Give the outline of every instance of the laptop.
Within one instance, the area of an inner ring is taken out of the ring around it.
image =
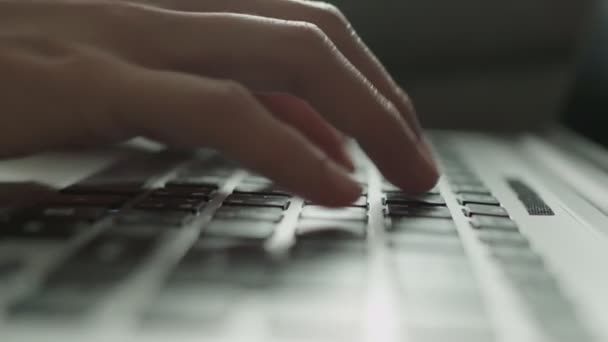
[[[144,139],[119,146],[89,150],[50,153],[0,162],[0,341],[180,341],[406,341],[421,342],[530,341],[608,341],[608,191],[608,99],[608,16],[605,9],[582,52],[576,80],[561,121],[542,131],[517,134],[498,134],[446,131],[428,132],[443,175],[438,185],[426,194],[412,197],[387,182],[354,143],[351,150],[357,165],[356,178],[364,187],[359,199],[349,207],[330,209],[307,202],[212,150],[172,150]]]

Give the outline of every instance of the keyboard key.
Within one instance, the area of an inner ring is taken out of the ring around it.
[[[134,208],[138,210],[161,211],[182,211],[197,214],[202,208],[206,204],[206,200],[191,198],[176,198],[154,197],[148,197],[135,204]]]
[[[524,249],[528,249],[530,245],[528,240],[523,235],[516,231],[494,230],[480,230],[477,235],[480,241],[487,245],[491,247],[506,247]]]
[[[223,205],[228,206],[241,206],[264,207],[273,207],[280,208],[284,210],[288,208],[290,202],[289,199],[283,196],[251,195],[238,194],[234,194],[229,196],[224,200]]]
[[[111,209],[117,209],[123,206],[129,199],[128,197],[111,195],[95,195],[61,194],[44,200],[40,205],[43,206],[51,206],[55,207],[60,206],[76,206],[101,207]]]
[[[156,245],[159,237],[147,237],[123,235],[114,234],[110,235],[103,233],[81,247],[77,253],[70,258],[69,263],[90,266],[91,270],[107,268],[121,269],[122,268],[130,268],[139,263],[152,252]]]
[[[218,244],[214,238],[204,236],[193,248],[189,250],[171,275],[169,281],[172,286],[194,286],[198,284],[202,285],[201,290],[210,282],[220,284],[253,286],[257,287],[270,285],[274,283],[273,277],[276,264],[264,248],[260,240],[248,240],[220,239]]]
[[[181,226],[187,224],[195,217],[191,212],[180,210],[170,210],[156,211],[132,209],[128,209],[123,211],[116,217],[115,222],[119,225],[131,226],[148,225],[154,225]]]
[[[366,195],[362,195],[354,202],[350,205],[348,206],[353,207],[358,207],[367,208],[368,206],[368,199]],[[305,205],[315,205],[315,203],[307,200],[306,202],[305,200]]]
[[[112,289],[131,274],[155,248],[160,235],[145,235],[111,234],[104,232],[82,246],[63,263],[53,270],[44,282],[43,291],[75,292],[92,293],[104,293]]]
[[[417,205],[443,206],[447,205],[446,204],[445,200],[439,195],[432,194],[430,195],[427,194],[418,196],[413,196],[402,193],[390,192],[386,194],[386,203],[389,204]]]
[[[130,182],[118,182],[116,183],[76,183],[61,190],[60,192],[66,194],[93,195],[115,195],[133,197],[138,195],[144,191],[142,187],[144,183]]]
[[[334,220],[312,219],[301,219],[296,226],[296,234],[298,239],[315,240],[327,240],[331,241],[340,240],[358,240],[365,239],[367,224],[363,221],[344,221]]]
[[[473,227],[479,229],[497,229],[513,231],[517,231],[518,227],[516,223],[510,219],[506,218],[487,216],[475,215],[470,221]]]
[[[408,233],[413,232],[431,234],[449,234],[447,235],[457,234],[456,226],[453,221],[440,218],[410,217],[395,217],[391,219],[391,223],[387,232],[394,234],[397,233]]]
[[[513,248],[500,246],[491,249],[491,255],[493,259],[503,264],[510,266],[533,267],[544,268],[544,263],[541,257],[535,252],[530,249]]]
[[[491,194],[490,190],[484,186],[466,185],[456,185],[452,187],[453,192],[457,194],[472,194],[489,195]]]
[[[278,224],[272,221],[254,220],[235,220],[215,219],[210,222],[208,226],[203,229],[203,236],[215,236],[229,238],[255,239],[260,240],[264,240],[270,237],[274,232]]]
[[[0,237],[5,238],[29,239],[38,240],[62,240],[70,238],[90,226],[88,222],[55,222],[33,221],[23,221],[21,222],[12,222],[8,224],[0,230]]]
[[[284,196],[288,197],[292,197],[292,194],[280,188],[276,187],[272,184],[243,183],[236,187],[234,191],[235,194],[257,195]]]
[[[458,235],[436,235],[414,232],[409,233],[397,234],[391,234],[387,236],[388,247],[391,247],[392,251],[397,252],[401,255],[434,256],[450,256],[450,258],[461,257],[465,257],[464,251],[462,244]]]
[[[45,222],[75,222],[79,221],[94,222],[107,215],[115,212],[105,208],[93,207],[82,207],[78,206],[74,207],[69,207],[37,207],[22,212],[22,213],[18,216],[24,220],[30,219],[31,220],[37,220]]]
[[[479,204],[492,205],[499,206],[500,202],[494,197],[490,195],[467,194],[459,194],[458,199],[459,203],[463,205],[470,204]]]
[[[497,206],[486,205],[476,204],[469,204],[464,207],[463,211],[466,216],[479,215],[493,216],[502,217],[509,217],[509,215],[505,208]]]
[[[71,321],[85,318],[85,314],[90,312],[98,301],[95,296],[87,296],[82,294],[42,293],[33,293],[22,298],[11,304],[8,309],[9,318],[14,320],[38,318],[46,320],[61,320],[68,319]]]
[[[262,220],[266,221],[277,222],[281,220],[283,216],[283,210],[280,208],[275,208],[271,207],[267,208],[241,207],[233,206],[235,207],[222,207],[217,210],[214,217],[220,219],[228,220],[232,219],[241,220]]]
[[[441,218],[449,219],[452,217],[450,212],[448,208],[444,207],[435,207],[431,206],[425,207],[416,207],[396,205],[388,205],[388,216],[395,217],[418,217]]]
[[[301,213],[301,219],[307,219],[348,220],[363,221],[367,221],[367,210],[364,208],[355,207],[333,208],[328,208],[320,206],[310,205],[304,207]]]
[[[173,198],[186,198],[195,199],[208,200],[212,197],[216,190],[209,188],[199,188],[181,187],[176,186],[172,187],[167,187],[153,190],[149,195],[150,197]]]
[[[215,178],[210,179],[198,178],[193,177],[191,178],[183,178],[177,179],[170,181],[165,184],[165,188],[185,188],[202,191],[206,190],[210,191],[219,189],[219,185]]]
[[[167,327],[183,329],[199,329],[205,333],[216,334],[220,332],[226,332],[224,324],[234,315],[234,311],[247,294],[241,287],[220,282],[207,281],[203,286],[190,286],[172,283],[161,290],[158,295],[151,299],[143,315],[144,329],[163,329]]]

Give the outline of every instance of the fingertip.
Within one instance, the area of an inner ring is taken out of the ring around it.
[[[354,172],[355,170],[355,166],[353,161],[349,154],[344,147],[345,146],[341,146],[339,154],[336,157],[336,162],[337,162],[342,166],[349,172]]]
[[[361,187],[347,172],[344,167],[340,166],[328,158],[323,161],[323,167],[325,171],[325,178],[323,186],[320,187],[318,193],[313,193],[307,198],[318,204],[330,207],[337,207],[346,206],[353,203],[360,195],[362,191]]]

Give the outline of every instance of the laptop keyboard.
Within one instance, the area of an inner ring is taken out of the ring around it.
[[[133,326],[143,332],[157,328],[200,331],[217,336],[231,336],[231,322],[242,313],[246,302],[257,302],[255,315],[277,340],[360,341],[371,322],[378,325],[384,316],[369,317],[377,249],[384,250],[380,259],[390,275],[389,284],[396,300],[390,303],[400,314],[389,319],[413,341],[492,341],[497,337],[485,297],[451,213],[462,212],[480,244],[484,246],[500,273],[514,288],[544,333],[555,341],[585,341],[589,339],[572,306],[545,265],[501,203],[462,159],[444,147],[440,152],[445,178],[459,205],[449,208],[438,187],[421,196],[408,195],[384,180],[372,187],[364,160],[356,177],[365,187],[359,199],[349,207],[330,209],[297,198],[263,177],[239,169],[237,165],[212,153],[195,156],[164,154],[151,160],[127,161],[12,212],[0,232],[0,241],[52,242],[64,247],[41,273],[32,271],[34,282],[5,303],[7,322],[76,321],[91,319],[99,309],[134,278],[163,247],[185,235],[192,236],[160,274],[158,284],[145,301],[132,308]],[[20,273],[28,274],[27,266],[0,253],[0,279],[17,278]]]

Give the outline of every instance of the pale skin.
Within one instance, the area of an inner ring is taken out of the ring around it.
[[[408,192],[421,193],[434,185],[439,175],[409,99],[356,34],[339,10],[325,3],[296,0],[175,0],[139,2],[86,0],[48,0],[42,1],[0,0],[0,155],[6,158],[74,145],[105,144],[123,141],[136,136],[145,136],[174,146],[215,148],[240,161],[243,165],[272,179],[282,186],[304,197],[328,206],[345,205],[357,198],[361,190],[348,174],[354,167],[344,148],[344,135],[355,139],[387,179]]]

